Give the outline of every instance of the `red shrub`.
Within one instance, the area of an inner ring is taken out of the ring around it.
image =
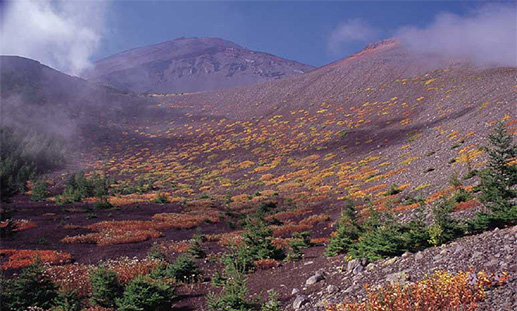
[[[73,257],[68,253],[61,252],[52,250],[26,250],[6,249],[2,249],[0,252],[0,257],[7,257],[7,262],[3,262],[1,266],[3,270],[14,268],[20,268],[28,266],[34,263],[37,258],[40,262],[48,264],[61,264],[69,262]]]
[[[481,203],[475,199],[471,199],[471,200],[465,202],[461,202],[456,205],[454,209],[454,213],[455,212],[463,210],[471,209],[480,205]]]

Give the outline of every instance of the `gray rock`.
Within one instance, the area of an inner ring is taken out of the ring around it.
[[[305,295],[298,295],[295,299],[293,303],[293,308],[296,310],[300,309],[303,305],[309,302],[309,300],[307,296]]]
[[[477,259],[483,255],[484,254],[478,251],[476,251],[473,253],[472,254],[471,258],[473,259]]]
[[[422,252],[417,252],[415,255],[415,260],[418,260],[416,261],[423,259],[424,256]]]
[[[434,262],[440,261],[442,259],[442,255],[438,254],[434,256],[433,259]]]
[[[328,294],[332,294],[340,290],[339,289],[337,286],[333,285],[328,285],[326,289]]]
[[[386,265],[390,265],[396,262],[397,261],[397,257],[392,257],[394,258],[387,259],[387,260],[383,262],[383,265],[388,266]]]
[[[324,272],[320,271],[319,270],[316,274],[307,279],[305,283],[307,285],[312,285],[316,283],[325,279],[325,275]]]
[[[398,272],[390,274],[386,276],[386,281],[392,284],[404,284],[410,279],[409,274],[405,271],[401,271],[403,272]]]
[[[373,271],[376,267],[377,266],[373,263],[369,263],[366,267],[366,270],[369,271]]]
[[[347,265],[347,273],[352,273],[356,274],[363,271],[364,270],[364,266],[366,263],[366,259],[362,258],[363,259],[354,259],[349,261]]]
[[[344,293],[348,293],[347,294],[352,292],[356,289],[356,285],[353,285],[351,286],[344,291]]]
[[[463,251],[464,249],[464,247],[460,245],[458,245],[455,247],[454,254],[457,254]]]
[[[295,295],[299,293],[301,291],[299,289],[295,288],[293,288],[291,294],[291,295]]]
[[[361,273],[364,269],[364,266],[362,265],[358,265],[360,266],[355,267],[352,272],[353,274],[357,274]]]

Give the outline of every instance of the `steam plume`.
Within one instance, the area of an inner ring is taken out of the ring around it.
[[[464,16],[447,13],[439,14],[431,24],[424,28],[406,27],[399,30],[396,35],[409,50],[414,52],[433,54],[446,59],[466,59],[478,65],[517,66],[517,14],[515,4],[491,4],[479,8]]]
[[[16,55],[35,59],[45,64],[70,74],[77,75],[90,65],[90,58],[99,46],[103,31],[106,2],[102,1],[32,0],[18,0],[9,2],[5,5],[0,33],[0,53],[4,55]]]
[[[352,19],[345,22],[339,24],[331,33],[329,37],[328,44],[328,50],[333,54],[338,54],[342,49],[343,45],[352,42],[368,42],[375,39],[378,35],[378,31],[374,28],[364,21],[359,19]]]

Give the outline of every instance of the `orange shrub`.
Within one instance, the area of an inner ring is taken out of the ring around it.
[[[250,168],[251,167],[255,165],[256,164],[252,161],[247,160],[245,161],[244,161],[238,164],[238,167],[242,169]]]
[[[54,266],[46,268],[45,272],[55,284],[57,284],[62,291],[67,292],[75,291],[79,297],[87,297],[91,292],[91,285],[89,279],[89,272],[97,267],[92,265],[74,264],[69,264],[61,266]],[[126,284],[130,281],[138,276],[148,274],[161,265],[166,265],[165,261],[147,258],[143,259],[131,258],[124,257],[119,259],[106,261],[101,263],[104,267],[117,273],[118,279],[122,284]]]
[[[194,215],[175,213],[163,213],[161,214],[156,214],[152,217],[154,221],[164,222],[164,225],[170,229],[174,228],[175,229],[188,229],[197,227],[198,225],[206,220],[213,222],[217,222],[219,219],[213,215]]]
[[[162,231],[173,229],[188,229],[196,227],[201,223],[207,220],[214,222],[220,221],[213,209],[208,209],[204,215],[194,214],[166,213],[159,214],[155,214],[150,221],[138,220],[110,221],[106,221],[95,223],[84,228],[98,232],[69,237],[69,235],[60,241],[64,243],[88,243],[100,245],[107,245],[140,242],[153,238],[162,237]]]
[[[104,221],[95,223],[84,228],[94,231],[124,230],[124,231],[141,230],[153,230],[157,231],[166,230],[171,228],[172,224],[168,224],[164,222],[159,222],[136,220],[124,220],[120,221]]]
[[[131,258],[123,257],[116,260],[111,260],[103,263],[108,269],[112,270],[117,273],[119,281],[123,284],[127,283],[133,279],[139,276],[148,274],[157,268],[166,264],[166,262],[160,259],[144,258],[145,259]]]
[[[156,198],[158,194],[154,194],[149,193],[145,194],[131,194],[127,195],[111,196],[107,199],[112,205],[117,206],[123,206],[138,203],[149,202]]]
[[[280,264],[277,260],[271,259],[262,259],[254,261],[254,265],[257,269],[262,270],[266,270],[274,268],[279,266]]]
[[[293,240],[291,239],[293,238],[276,238],[271,241],[271,242],[274,247],[278,249],[287,248],[288,246],[289,241]]]
[[[225,233],[218,234],[206,235],[207,241],[212,242],[217,242],[218,245],[226,247],[233,245],[238,245],[242,244],[242,230],[238,231],[236,231]]]
[[[276,188],[281,192],[291,192],[296,190],[303,186],[303,184],[302,183],[294,182],[288,182],[290,183],[285,183],[281,185],[280,185]]]
[[[45,272],[53,282],[59,286],[60,290],[67,293],[74,291],[80,297],[84,297],[88,296],[91,291],[91,286],[89,280],[89,267],[85,265],[79,264],[69,264],[61,266],[56,266],[48,267]]]
[[[506,272],[499,276],[489,275],[486,272],[482,271],[477,274],[470,272],[459,272],[456,274],[452,274],[442,271],[437,271],[429,277],[421,281],[404,286],[399,284],[387,285],[376,290],[366,287],[366,301],[358,302],[343,303],[328,307],[326,311],[425,311],[448,310],[457,310],[472,311],[476,310],[477,302],[482,301],[485,297],[485,289],[491,287],[499,285],[507,281],[508,277]]]
[[[331,239],[327,237],[323,237],[321,238],[314,238],[310,239],[311,244],[319,245],[320,244],[325,244],[329,242],[330,240]]]
[[[307,214],[311,213],[311,210],[307,208],[296,208],[298,209],[290,210],[286,211],[277,213],[271,216],[266,217],[266,220],[271,221],[269,220],[276,219],[282,221],[292,218],[301,216]]]
[[[427,199],[426,202],[428,204],[433,202],[449,194],[456,189],[455,188],[454,186],[449,186],[451,187],[446,188],[435,193],[430,195]]]
[[[364,193],[368,195],[376,191],[384,189],[389,185],[385,184],[378,184],[380,185],[373,186],[363,190]]]
[[[316,215],[312,215],[307,218],[304,219],[299,222],[300,225],[307,225],[312,227],[313,226],[318,223],[330,220],[330,216],[326,214],[318,214]]]
[[[12,268],[20,268],[24,267],[29,266],[34,263],[37,259],[41,262],[47,264],[61,264],[69,262],[72,258],[71,254],[52,250],[28,250],[6,249],[2,249],[0,252],[0,257],[7,257],[7,261],[2,263],[1,268],[5,270]]]
[[[178,253],[182,253],[188,250],[190,246],[190,241],[186,240],[181,240],[183,241],[171,241],[163,242],[158,245],[158,248],[165,253],[174,252]]]
[[[470,209],[476,207],[480,205],[481,203],[475,199],[471,199],[471,200],[465,202],[461,202],[456,205],[454,209],[454,212]]]
[[[414,203],[412,204],[404,205],[400,205],[392,209],[393,212],[400,212],[398,211],[408,210],[416,208],[420,206],[420,203]]]
[[[26,230],[32,228],[37,227],[37,224],[36,224],[32,221],[24,219],[19,219],[21,220],[15,220],[14,222],[16,226],[16,227],[14,231],[19,231]]]
[[[231,201],[234,202],[240,202],[242,203],[247,201],[249,196],[249,195],[244,193],[242,194],[236,195],[231,197]]]
[[[105,230],[98,233],[92,233],[81,235],[73,236],[71,237],[67,236],[60,241],[64,243],[85,244],[95,244],[102,246],[117,244],[132,243],[145,241],[151,238],[156,238],[162,236],[161,232],[153,230],[145,230],[135,229],[131,231],[125,231],[128,229],[123,229],[119,230]]]
[[[101,306],[96,305],[94,306],[89,307],[87,308],[81,310],[83,311],[111,311],[115,310],[111,308],[106,308]]]
[[[297,232],[301,232],[310,230],[313,227],[309,225],[295,224],[283,224],[285,225],[277,226],[272,226],[273,230],[273,236],[275,237],[279,237],[292,234],[292,233]]]
[[[274,175],[272,174],[266,174],[262,175],[259,179],[259,180],[264,181],[268,181],[274,178]]]

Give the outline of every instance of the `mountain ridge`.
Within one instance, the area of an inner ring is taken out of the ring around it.
[[[169,93],[194,92],[221,89],[275,79],[291,75],[298,75],[313,70],[313,66],[302,64],[296,61],[288,60],[269,53],[253,51],[227,40],[216,38],[207,37],[203,38],[181,38],[152,45],[135,48],[98,60],[92,69],[84,74],[85,78],[110,85],[116,88],[144,93]]]

